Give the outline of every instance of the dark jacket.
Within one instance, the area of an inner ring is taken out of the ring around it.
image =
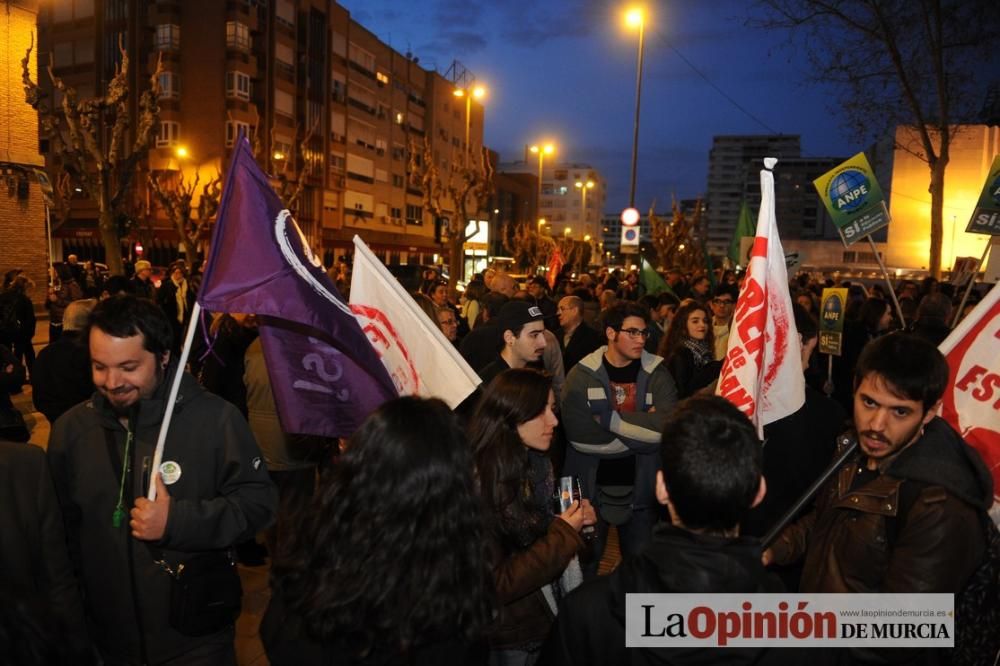
[[[770,663],[762,649],[727,648],[716,651],[707,649],[652,648],[630,649],[625,647],[626,594],[709,593],[779,593],[783,591],[779,581],[765,571],[760,561],[761,549],[758,541],[748,538],[729,538],[695,534],[664,523],[654,529],[652,540],[637,557],[626,559],[612,574],[589,581],[563,599],[559,606],[558,618],[538,662],[547,666],[604,666],[662,664]]]
[[[599,332],[582,322],[571,334],[568,344],[565,340],[565,334],[562,328],[556,330],[555,335],[558,339],[563,356],[563,364],[564,370],[567,374],[579,361],[606,343]]]
[[[694,353],[684,346],[677,348],[665,363],[677,386],[678,399],[683,399],[689,397],[699,390],[711,384],[718,379],[721,369],[721,361],[712,361],[703,365],[698,365],[695,360]]]
[[[488,632],[490,648],[516,648],[543,640],[548,634],[554,616],[542,591],[544,586],[559,578],[572,559],[584,547],[584,542],[577,532],[564,520],[556,518],[551,521],[546,534],[536,540],[525,550],[506,554],[494,568],[498,601],[501,605],[498,618]]]
[[[89,647],[80,594],[66,547],[63,523],[43,450],[35,446],[0,441],[0,532],[3,536],[0,551],[0,585],[6,601],[17,603],[45,629],[47,638],[58,643],[63,655],[49,655],[50,663],[80,664],[89,662],[83,655]]]
[[[468,666],[486,666],[488,653],[483,644],[470,645],[467,641],[457,636],[417,646],[408,655],[398,655],[391,652],[385,642],[376,637],[374,649],[366,659],[352,658],[352,653],[344,642],[323,643],[313,639],[308,635],[301,616],[289,610],[280,595],[273,595],[260,625],[259,634],[271,666],[437,666],[441,665]]]
[[[472,369],[478,372],[482,368],[495,360],[501,346],[501,334],[495,321],[488,321],[477,326],[460,342],[460,353]]]
[[[88,399],[94,392],[87,341],[79,331],[65,331],[60,338],[40,351],[31,372],[32,398],[35,407],[52,423],[65,412],[75,405]]]
[[[148,661],[154,663],[177,657],[206,642],[219,639],[219,635],[196,638],[182,635],[169,626],[170,577],[155,561],[150,544],[132,539],[127,520],[118,528],[111,524],[121,479],[126,430],[99,393],[65,413],[53,425],[48,454],[67,529],[70,556],[78,569],[95,642],[105,657],[137,663],[141,660],[140,632],[137,615],[141,617]],[[164,537],[154,546],[173,568],[201,551],[224,551],[269,525],[276,511],[277,495],[245,420],[232,405],[203,390],[191,376],[184,373],[162,459],[178,463],[181,477],[167,488],[171,501]],[[140,401],[125,486],[126,510],[130,510],[135,497],[146,495],[149,471],[172,375],[169,371],[153,396]]]
[[[129,280],[129,286],[131,293],[139,297],[155,301],[156,289],[152,279],[143,280],[136,276]]]
[[[992,480],[979,455],[941,418],[935,418],[925,427],[923,437],[880,465],[878,477],[854,490],[850,489],[863,457],[848,461],[819,493],[816,509],[786,529],[772,546],[776,563],[786,563],[806,555],[800,591],[831,593],[957,593],[981,561],[985,545],[978,512],[986,510],[993,502]],[[898,516],[900,504],[907,505],[903,517]]]

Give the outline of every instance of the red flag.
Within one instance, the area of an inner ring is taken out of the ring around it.
[[[997,351],[1000,338],[1000,288],[994,286],[984,299],[952,332],[939,346],[949,365],[949,382],[943,397],[941,415],[973,447],[978,451],[992,476],[994,485],[994,504],[991,513],[996,521],[1000,516],[1000,399],[1000,357]]]
[[[760,172],[762,197],[755,238],[747,273],[737,302],[726,354],[716,392],[740,408],[756,425],[759,436],[763,437],[763,426],[793,413],[803,406],[805,399],[805,384],[801,362],[799,336],[794,322],[784,254],[778,235],[775,213],[773,167],[777,159],[765,158],[766,169]]]
[[[548,266],[548,272],[547,279],[550,289],[554,290],[556,281],[564,265],[564,261],[561,255],[559,248],[558,247],[554,250]]]

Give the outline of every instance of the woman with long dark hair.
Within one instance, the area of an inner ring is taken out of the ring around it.
[[[665,359],[668,368],[677,386],[678,399],[684,399],[718,379],[722,363],[714,358],[714,334],[710,316],[705,305],[692,299],[687,299],[678,309],[667,330],[659,349],[659,355]]]
[[[454,415],[441,400],[404,397],[385,404],[370,416],[349,440],[345,452],[322,482],[312,503],[272,568],[272,600],[261,626],[261,634],[271,665],[336,664],[415,665],[485,663],[478,636],[492,615],[492,582],[485,557],[483,519],[473,477],[471,454]]]
[[[491,555],[500,613],[488,632],[491,666],[533,665],[554,619],[557,600],[582,579],[576,556],[585,546],[579,532],[586,525],[595,524],[596,516],[588,501],[574,502],[558,516],[553,515],[554,478],[547,452],[557,423],[551,377],[532,369],[510,369],[497,376],[485,390],[469,425],[470,441],[474,451],[480,491],[486,505],[492,548]]]

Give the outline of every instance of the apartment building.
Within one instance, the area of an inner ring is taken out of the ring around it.
[[[567,237],[577,240],[598,239],[602,233],[601,221],[607,194],[605,178],[589,164],[570,162],[557,162],[550,164],[543,160],[537,211],[538,218],[545,220],[544,230],[555,236]],[[538,175],[538,161],[526,149],[524,161],[501,163],[499,169],[500,173],[528,173]]]
[[[295,208],[298,225],[327,262],[351,252],[353,235],[358,234],[388,263],[429,263],[444,252],[436,233],[435,215],[424,207],[421,179],[412,177],[424,167],[425,143],[441,178],[451,177],[481,153],[485,109],[477,100],[454,96],[472,80],[471,73],[458,70],[452,79],[421,67],[417,57],[395,51],[354,20],[345,8],[329,0],[228,0],[222,3],[185,0],[52,0],[39,12],[40,63],[53,56],[55,72],[85,98],[103,90],[121,59],[117,46],[120,39],[129,55],[132,90],[143,90],[158,61],[162,63],[159,128],[155,145],[142,169],[182,173],[189,182],[198,174],[203,182],[224,171],[234,142],[241,131],[251,137],[259,161],[278,190],[291,191],[303,183]],[[59,230],[61,248],[94,257],[103,252],[93,231],[95,211],[83,200],[75,203],[73,221]],[[176,252],[178,237],[155,209],[149,253],[163,261]],[[443,217],[454,214],[454,203],[444,200]],[[130,98],[134,117],[137,94]]]

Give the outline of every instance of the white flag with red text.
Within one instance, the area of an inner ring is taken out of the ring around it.
[[[759,436],[763,437],[763,426],[789,415],[801,408],[805,400],[805,382],[801,364],[800,343],[793,315],[784,254],[777,231],[775,208],[773,167],[777,159],[765,158],[766,169],[760,172],[762,198],[755,237],[746,276],[740,291],[731,326],[727,350],[716,391],[718,395],[727,398],[750,418],[757,428]]]
[[[481,380],[439,328],[436,322],[432,322],[388,270],[359,237],[354,236],[355,253],[350,294],[350,306],[393,381],[400,395],[417,395],[440,398],[453,409],[475,390]]]
[[[966,442],[978,451],[991,474],[994,485],[994,503],[991,511],[994,521],[1000,523],[1000,350],[1000,287],[994,286],[974,310],[964,318],[939,346],[949,365],[949,381],[942,400],[941,416],[950,423]]]

